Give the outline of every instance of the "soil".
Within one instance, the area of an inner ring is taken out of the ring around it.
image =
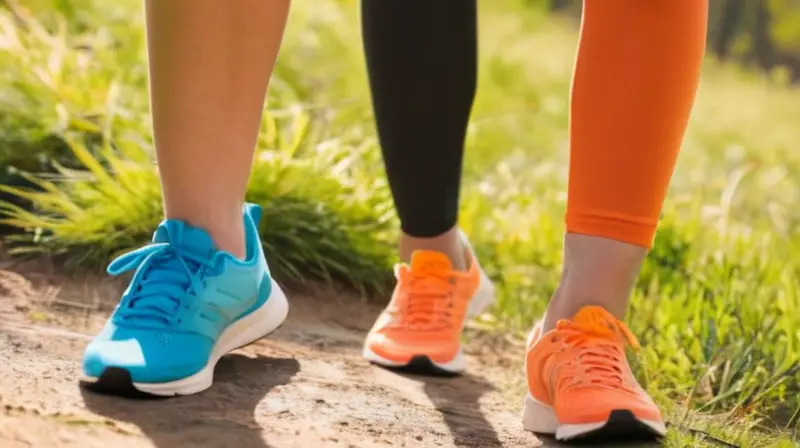
[[[455,378],[423,377],[395,373],[366,363],[360,356],[362,339],[380,309],[380,305],[331,288],[313,287],[290,294],[290,317],[281,329],[269,337],[224,357],[218,364],[213,388],[194,396],[153,400],[134,400],[98,395],[79,387],[80,358],[85,345],[100,328],[119,297],[122,284],[102,278],[64,276],[43,261],[22,266],[0,258],[0,446],[4,448],[31,447],[226,447],[249,448],[286,447],[519,447],[560,446],[551,440],[540,440],[522,429],[519,411],[525,388],[522,372],[522,344],[467,329],[468,374]]]

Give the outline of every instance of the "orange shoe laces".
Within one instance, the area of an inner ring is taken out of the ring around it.
[[[557,324],[558,335],[554,338],[554,342],[560,340],[568,347],[576,351],[576,361],[570,374],[564,375],[559,382],[558,387],[600,387],[631,390],[622,367],[626,361],[624,349],[626,344],[637,350],[641,347],[635,336],[623,322],[612,317],[602,309],[585,309],[580,321],[560,320]]]
[[[445,328],[453,325],[453,299],[455,288],[453,273],[445,270],[421,267],[413,270],[408,265],[401,265],[396,268],[398,279],[404,287],[405,296],[398,305],[401,311],[401,325],[405,325],[418,330],[436,330]]]

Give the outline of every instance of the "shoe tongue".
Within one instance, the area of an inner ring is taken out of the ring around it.
[[[416,271],[427,270],[443,272],[448,272],[452,270],[452,264],[449,258],[445,255],[441,253],[433,251],[416,251],[412,254],[411,263],[411,270]]]
[[[191,226],[181,221],[173,220],[166,220],[160,224],[155,233],[153,238],[153,242],[158,243],[167,243],[181,248],[196,255],[210,258],[217,250],[211,237],[205,230]]]
[[[571,318],[572,322],[580,324],[595,325],[599,324],[604,326],[604,327],[609,325],[607,324],[616,322],[617,320],[613,315],[603,308],[599,306],[584,306]]]

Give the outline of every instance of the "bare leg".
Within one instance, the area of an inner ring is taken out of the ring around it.
[[[628,306],[629,298],[643,261],[647,253],[647,248],[593,236],[574,234],[567,234],[565,241],[565,259],[560,284],[549,305],[545,321],[545,330],[553,329],[557,320],[572,317],[582,306],[593,305],[601,306],[621,320],[624,316]]]
[[[209,232],[219,248],[239,257],[245,256],[242,209],[267,86],[281,41],[289,6],[289,0],[146,0],[151,84],[151,97],[156,150],[164,197],[165,214],[168,219],[179,219]]]

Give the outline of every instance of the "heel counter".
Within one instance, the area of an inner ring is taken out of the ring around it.
[[[264,251],[259,228],[262,216],[262,209],[259,205],[250,203],[245,203],[243,213],[247,253],[248,260],[254,260],[255,262],[263,265],[268,276],[271,276]]]
[[[262,206],[252,203],[244,203],[244,212],[245,216],[249,217],[255,227],[259,229],[261,219],[263,214]]]

